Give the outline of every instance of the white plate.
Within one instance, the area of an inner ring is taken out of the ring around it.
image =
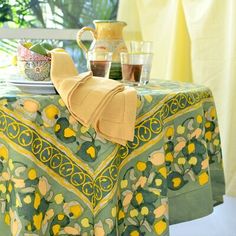
[[[14,86],[21,90],[22,92],[34,94],[56,94],[56,90],[54,89],[54,85],[49,83],[39,84],[41,83],[23,83],[8,81],[9,84]]]
[[[33,81],[21,79],[16,78],[18,79],[9,79],[8,82],[12,84],[17,84],[17,85],[21,84],[25,84],[29,85],[27,84],[33,85],[31,84],[36,85],[51,85],[53,84],[52,81]]]

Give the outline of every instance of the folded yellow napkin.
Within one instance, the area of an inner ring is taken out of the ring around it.
[[[55,87],[62,98],[71,114],[83,125],[87,127],[91,125],[96,131],[99,134],[108,140],[124,145],[125,145],[127,141],[133,141],[134,135],[134,130],[136,115],[137,94],[135,88],[127,88],[122,84],[116,81],[99,77],[93,77],[91,72],[89,72],[78,74],[73,62],[69,54],[65,52],[58,52],[52,51],[51,56],[51,79]]]

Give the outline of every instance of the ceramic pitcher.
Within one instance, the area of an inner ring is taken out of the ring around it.
[[[127,52],[127,48],[123,39],[123,29],[126,25],[126,23],[121,21],[96,20],[92,22],[95,24],[95,29],[90,27],[84,27],[78,31],[77,38],[77,43],[82,49],[86,55],[89,50],[94,51],[109,52],[113,53],[112,59],[112,63],[110,71],[110,75],[109,78],[118,80],[122,79],[120,59],[120,52]],[[88,50],[82,41],[82,34],[87,31],[93,35],[93,41]]]

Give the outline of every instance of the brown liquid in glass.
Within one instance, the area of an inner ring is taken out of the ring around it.
[[[139,82],[141,77],[142,67],[142,65],[123,64],[122,67],[122,75],[124,80],[132,82]]]
[[[90,68],[93,73],[94,76],[103,77],[108,77],[106,76],[109,71],[110,62],[108,61],[90,61]]]

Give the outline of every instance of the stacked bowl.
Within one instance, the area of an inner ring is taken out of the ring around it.
[[[33,45],[29,42],[24,42],[26,43],[19,43],[18,48],[17,64],[20,73],[25,79],[33,81],[48,81],[50,80],[50,76],[51,58],[49,52],[48,54],[48,50],[52,50],[48,47],[51,45],[44,43],[46,44],[40,44],[40,43]]]

